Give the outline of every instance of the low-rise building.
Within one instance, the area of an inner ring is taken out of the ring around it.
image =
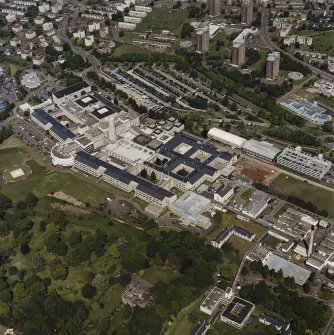
[[[290,323],[287,321],[276,316],[271,313],[265,312],[263,312],[260,314],[259,321],[262,323],[266,325],[271,325],[275,326],[277,330],[282,331],[288,330],[290,326]]]
[[[239,297],[234,297],[233,299],[228,305],[222,313],[220,317],[222,321],[235,327],[239,329],[241,329],[245,324],[246,323],[255,307],[255,305]]]
[[[92,35],[88,35],[90,36],[86,36],[84,42],[86,47],[89,47],[93,45],[94,43],[94,36]]]
[[[31,72],[24,75],[23,74],[23,78],[21,82],[23,86],[29,89],[34,89],[40,86],[40,80],[36,72]]]
[[[18,33],[22,31],[23,29],[23,25],[19,23],[15,23],[12,27],[12,29],[14,33]]]
[[[215,247],[216,248],[221,248],[226,241],[233,235],[241,238],[245,240],[250,242],[255,238],[255,234],[243,228],[236,225],[234,225],[224,229],[212,240],[211,245]]]
[[[42,54],[36,54],[36,55],[32,57],[33,63],[35,65],[39,66],[43,64],[45,60],[45,56]]]
[[[257,218],[265,209],[268,205],[268,202],[265,200],[261,198],[253,198],[250,203],[246,205],[242,211],[242,213],[253,218]]]
[[[301,147],[292,148],[287,146],[277,158],[277,162],[278,164],[295,171],[313,178],[320,180],[325,176],[332,167],[332,163],[329,161],[324,159],[322,155],[315,156],[308,153],[302,151]]]
[[[225,205],[234,193],[234,188],[227,184],[222,184],[217,190],[214,194],[214,200]]]
[[[218,309],[222,301],[223,296],[225,291],[217,287],[216,287],[212,289],[212,290],[206,297],[205,299],[200,306],[200,310],[205,313],[209,315],[211,315],[215,313]]]
[[[34,23],[37,25],[41,25],[43,24],[45,19],[44,18],[44,17],[39,15],[34,18]]]
[[[25,60],[26,60],[30,57],[32,57],[32,51],[27,49],[22,51],[21,52],[21,58]]]
[[[49,32],[50,31],[53,29],[53,23],[51,22],[45,22],[42,27],[43,27],[43,31]]]
[[[252,139],[247,141],[246,141],[243,146],[243,151],[244,149],[245,153],[251,156],[270,162],[275,162],[276,158],[281,151],[281,150],[277,148],[272,144],[268,142],[262,141],[257,141]]]
[[[25,33],[26,40],[27,39],[29,40],[35,38],[36,36],[36,32],[33,30],[27,30]]]

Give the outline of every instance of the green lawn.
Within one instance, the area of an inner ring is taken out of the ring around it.
[[[89,201],[93,206],[98,204],[107,197],[107,193],[100,189],[82,181],[74,176],[66,173],[49,171],[42,164],[44,163],[37,151],[25,145],[25,143],[13,136],[0,146],[0,174],[6,169],[10,169],[14,166],[25,164],[31,168],[32,173],[27,179],[18,181],[14,183],[5,183],[2,187],[2,192],[10,197],[14,201],[22,200],[29,191],[33,192],[39,197],[43,197],[52,192],[61,191],[74,197],[83,202]]]
[[[315,100],[328,106],[334,108],[334,99],[324,96],[323,96],[319,94],[317,94],[315,98]]]
[[[154,285],[159,281],[163,281],[167,283],[174,279],[178,277],[178,274],[169,269],[163,269],[162,267],[154,266],[156,267],[152,267],[145,270],[144,271],[142,275],[142,278]]]
[[[221,321],[217,321],[214,327],[215,332],[212,333],[218,335],[222,334],[235,335],[267,335],[268,333],[266,326],[262,324],[258,321],[258,317],[254,315],[251,315],[249,319],[247,324],[241,329],[240,330]]]
[[[211,241],[221,230],[225,228],[233,225],[237,225],[250,231],[256,234],[256,238],[258,238],[264,233],[266,229],[262,226],[252,221],[248,222],[241,220],[237,219],[235,215],[231,213],[222,213],[218,212],[220,216],[220,222],[216,223],[214,228],[213,231],[208,234],[207,237],[208,242],[212,242]]]
[[[328,210],[329,216],[334,217],[334,192],[329,191],[299,180],[295,179],[291,177],[287,177],[285,174],[281,174],[274,180],[270,186],[270,188],[279,193],[283,194],[287,196],[292,195],[304,200],[304,201],[313,203],[320,210]]]
[[[36,161],[28,161],[27,164],[32,170],[32,174],[25,180],[16,182],[14,188],[12,183],[5,184],[2,188],[2,192],[15,201],[22,200],[26,194],[30,191],[34,192],[38,197],[42,197],[53,192],[62,191],[65,193],[70,195],[83,202],[89,202],[93,205],[97,205],[109,195],[106,192],[95,187],[87,183],[84,183],[79,179],[69,174],[49,171],[44,167],[40,166]]]
[[[177,316],[173,322],[168,327],[164,333],[166,335],[176,335],[185,334],[183,335],[189,334],[193,326],[192,322],[188,319],[188,315],[191,313],[195,313],[197,319],[201,319],[205,318],[205,314],[202,313],[199,309],[204,297],[202,294],[200,297],[189,305],[184,308]]]
[[[116,48],[112,55],[116,57],[119,57],[126,54],[145,54],[150,53],[150,51],[128,44],[123,44]]]
[[[312,50],[316,52],[325,53],[330,56],[334,56],[334,31],[332,31],[328,32],[320,33],[316,35],[312,35],[313,41]]]
[[[179,32],[181,28],[183,23],[187,20],[188,15],[188,11],[179,9],[177,10],[158,8],[153,8],[152,12],[147,14],[146,18],[143,18],[142,22],[137,25],[136,30],[138,32],[143,32],[147,29],[152,29],[153,32],[159,33],[163,30],[169,30]]]

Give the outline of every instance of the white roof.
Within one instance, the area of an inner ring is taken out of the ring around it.
[[[247,140],[243,138],[217,128],[211,128],[208,133],[208,136],[211,137],[215,138],[215,139],[220,141],[225,142],[233,146],[240,147],[242,147],[246,141]]]

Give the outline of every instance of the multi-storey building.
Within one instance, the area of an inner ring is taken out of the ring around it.
[[[287,146],[277,158],[277,162],[278,164],[300,173],[306,175],[315,179],[321,180],[328,172],[332,168],[332,163],[329,161],[324,159],[322,155],[315,156],[308,153],[302,151],[301,147],[292,148]]]
[[[236,66],[238,67],[244,64],[245,60],[245,54],[246,48],[244,43],[236,42],[234,42],[232,48],[232,55],[231,64],[232,66]]]
[[[266,68],[266,78],[270,80],[275,80],[278,75],[279,71],[280,63],[280,53],[278,52],[271,52],[273,53],[269,53],[267,57]]]

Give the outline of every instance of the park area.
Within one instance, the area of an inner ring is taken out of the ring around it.
[[[306,202],[310,202],[320,210],[325,210],[328,212],[329,216],[334,217],[334,192],[329,191],[311,184],[307,182],[299,180],[281,173],[270,185],[270,189],[279,194],[281,194],[287,197],[292,196],[296,197]]]
[[[142,22],[137,25],[136,30],[138,32],[145,32],[145,30],[151,30],[155,33],[161,33],[162,30],[166,30],[175,31],[177,34],[181,29],[182,25],[186,22],[188,15],[188,11],[184,10],[178,10],[159,8],[153,8],[152,12],[148,13],[147,17],[143,18]]]
[[[78,178],[70,174],[66,173],[52,171],[47,168],[44,161],[36,150],[28,146],[14,135],[3,143],[0,147],[0,173],[4,174],[5,183],[2,186],[2,192],[13,200],[16,201],[22,200],[28,192],[33,192],[39,197],[44,197],[54,192],[61,191],[83,202],[89,202],[93,205],[98,205],[108,196],[106,192],[96,187],[93,187],[87,183],[79,182]],[[10,173],[6,172],[15,170],[21,167],[25,171],[29,172],[26,178],[19,178],[16,180],[5,179]]]

